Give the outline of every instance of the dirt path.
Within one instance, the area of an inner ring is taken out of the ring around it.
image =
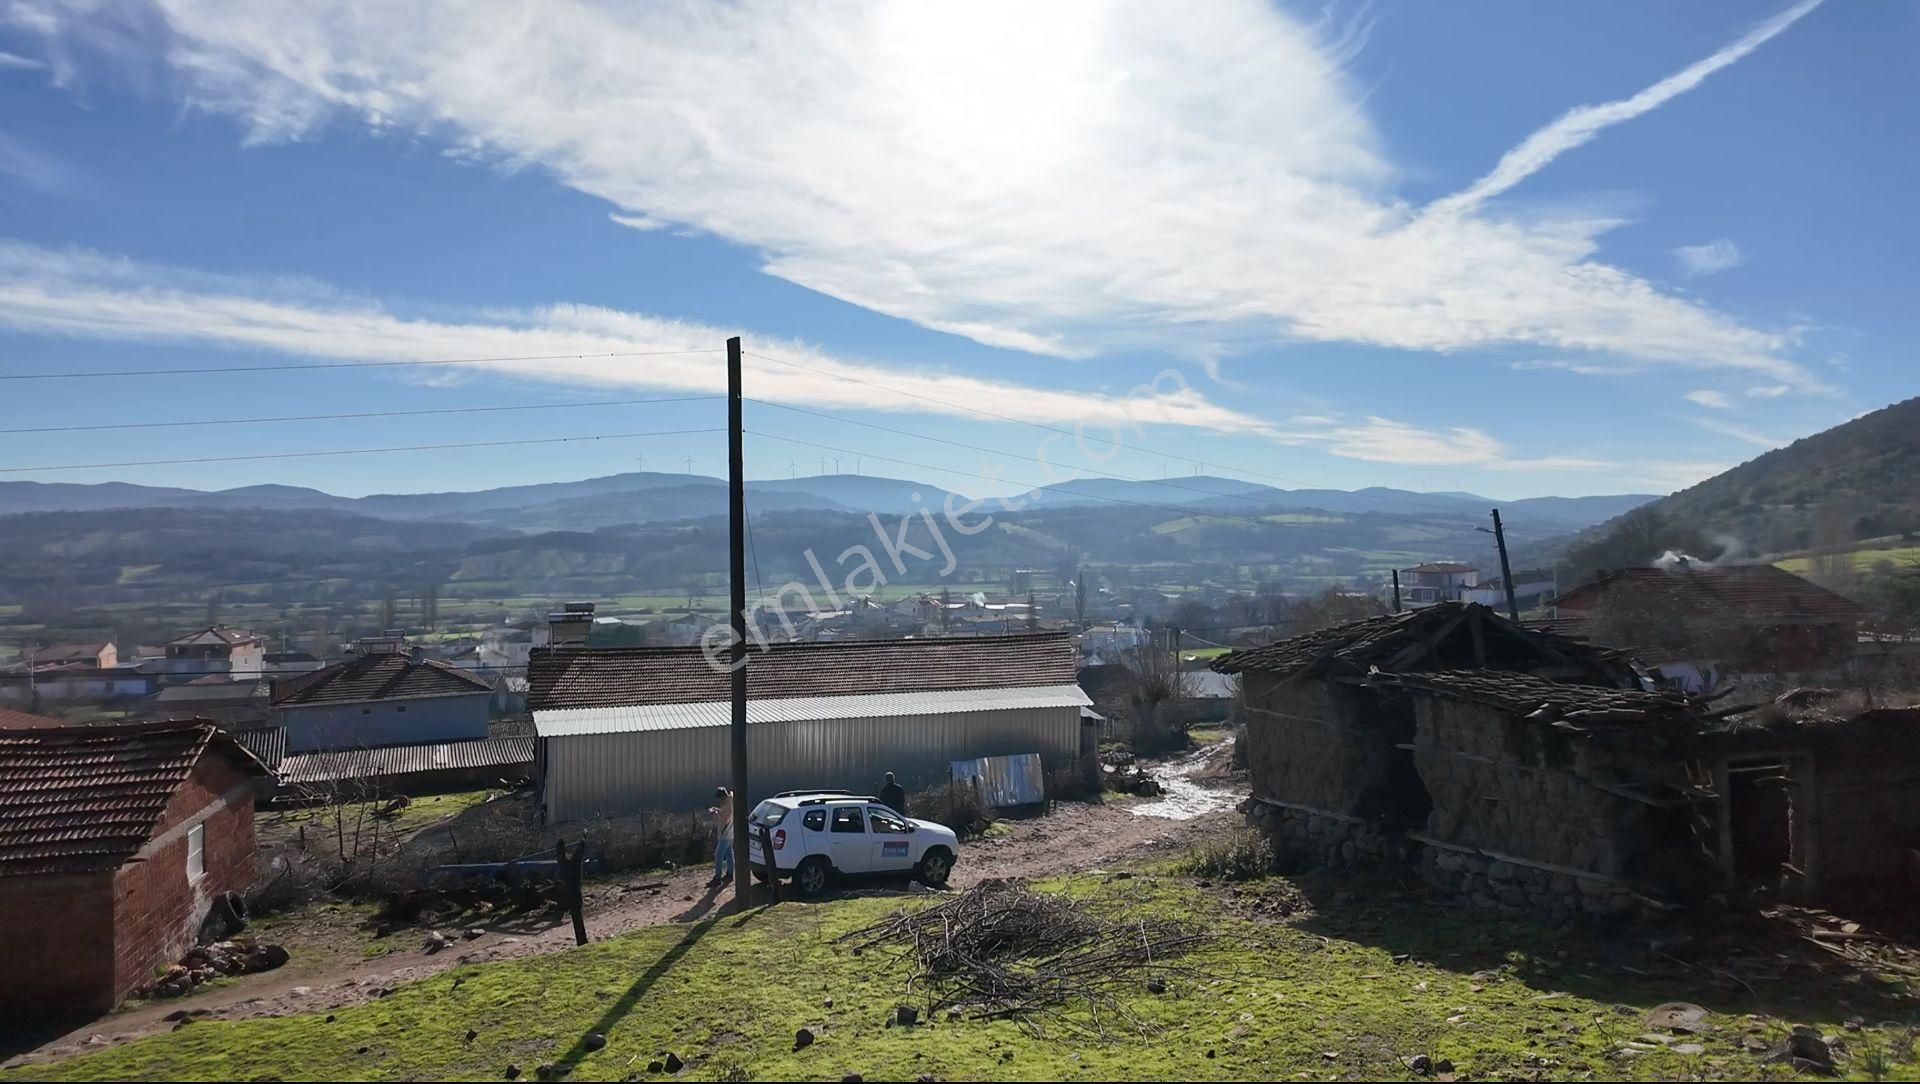
[[[384,996],[391,989],[461,964],[543,955],[574,946],[570,923],[563,917],[520,918],[477,927],[479,935],[428,955],[425,929],[392,934],[393,948],[382,956],[364,957],[366,938],[349,916],[302,922],[284,938],[296,955],[320,955],[326,962],[247,977],[176,1000],[146,1003],[100,1019],[8,1061],[6,1065],[56,1059],[179,1026],[182,1013],[206,1019],[238,1019],[334,1009]],[[1099,805],[1061,804],[1042,816],[1008,821],[1008,835],[965,843],[951,882],[962,889],[991,877],[1037,877],[1096,868],[1181,847],[1212,834],[1228,831],[1239,821],[1230,809],[1239,796],[1231,789],[1192,779],[1225,750],[1218,745],[1171,760],[1154,772],[1168,792],[1162,798],[1117,801]],[[697,921],[732,900],[731,888],[707,890],[708,867],[589,885],[585,898],[590,937],[601,940],[657,924]]]

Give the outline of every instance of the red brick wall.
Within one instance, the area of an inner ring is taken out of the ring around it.
[[[116,1003],[111,948],[114,943],[112,877],[111,873],[0,877],[0,931],[4,931],[6,980],[0,983],[0,1020],[39,1020],[82,1011],[104,1011]]]
[[[123,865],[113,878],[113,948],[114,1000],[118,1000],[190,949],[212,899],[227,891],[243,892],[253,881],[255,852],[252,790],[240,789],[251,779],[222,754],[205,756],[190,779],[178,789],[152,836],[159,846],[150,845],[143,855]],[[184,825],[205,823],[204,875],[189,883],[186,867],[188,846]],[[218,803],[231,792],[234,800],[223,808]]]

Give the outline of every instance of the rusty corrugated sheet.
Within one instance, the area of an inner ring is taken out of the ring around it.
[[[1045,776],[1042,760],[1037,752],[1005,756],[986,757],[953,761],[950,766],[952,781],[956,783],[976,783],[986,806],[997,809],[1042,803],[1046,799]]]
[[[282,787],[309,785],[344,779],[382,779],[434,771],[530,765],[534,758],[534,738],[499,738],[457,742],[291,754],[282,759],[277,773]]]

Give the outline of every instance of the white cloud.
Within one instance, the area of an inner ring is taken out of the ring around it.
[[[59,192],[71,190],[81,182],[82,173],[60,157],[20,140],[0,130],[0,176],[10,177],[28,187],[47,192]]]
[[[1700,417],[1687,417],[1687,421],[1698,428],[1732,438],[1754,446],[1770,450],[1783,446],[1789,442],[1757,432],[1748,428],[1716,419]]]
[[[1439,430],[1425,429],[1380,417],[1368,417],[1364,424],[1345,425],[1334,428],[1328,435],[1328,451],[1334,455],[1376,462],[1434,465],[1466,465],[1493,462],[1505,453],[1504,445],[1480,429],[1461,427]]]
[[[615,213],[609,216],[611,220],[621,225],[640,231],[654,231],[670,227],[672,223],[642,215],[625,214]]]
[[[1453,213],[1471,209],[1511,189],[1561,155],[1592,140],[1605,129],[1648,113],[1698,86],[1710,75],[1739,61],[1820,5],[1823,0],[1800,0],[1791,7],[1762,22],[1733,43],[1628,98],[1575,108],[1532,134],[1502,157],[1495,169],[1464,190],[1434,202],[1428,212]]]
[[[1778,398],[1787,394],[1793,390],[1790,386],[1781,384],[1776,385],[1754,386],[1746,389],[1745,394],[1750,397],[1759,398]]]
[[[1618,219],[1567,208],[1524,219],[1489,215],[1484,202],[1606,128],[1670,101],[1805,14],[1803,2],[1708,58],[1626,100],[1575,110],[1525,140],[1477,184],[1422,211],[1393,193],[1398,174],[1364,112],[1365,96],[1339,68],[1365,30],[1334,40],[1264,0],[1226,0],[1201,6],[1100,2],[848,5],[752,0],[730,5],[455,5],[447,2],[314,4],[289,0],[153,0],[168,29],[159,43],[195,107],[238,116],[253,142],[297,138],[342,115],[383,130],[420,130],[469,154],[547,168],[565,183],[610,201],[631,224],[672,222],[759,249],[768,272],[862,306],[992,344],[1067,356],[1139,344],[1207,353],[1288,339],[1335,340],[1439,352],[1510,343],[1611,354],[1663,366],[1742,369],[1811,390],[1825,387],[1788,358],[1794,333],[1750,326],[1598,260],[1598,240]],[[34,9],[63,45],[88,44],[107,15]]]
[[[1515,371],[1564,371],[1579,375],[1598,376],[1622,375],[1642,371],[1636,366],[1597,364],[1571,361],[1564,359],[1533,359],[1512,362],[1509,367]]]
[[[1697,390],[1686,393],[1683,398],[1701,406],[1716,409],[1731,409],[1734,405],[1725,393],[1713,390]]]
[[[46,67],[43,62],[8,52],[0,51],[0,70],[38,70]]]
[[[726,337],[743,332],[596,307],[565,304],[487,313],[486,319],[463,323],[399,318],[373,302],[342,297],[320,284],[298,279],[255,282],[152,267],[105,256],[0,242],[0,327],[30,334],[138,342],[196,342],[306,357],[406,361],[470,358],[502,359],[466,366],[543,382],[704,392],[724,392],[724,370],[714,359]],[[807,367],[747,358],[755,398],[822,406],[977,417],[967,407],[1025,421],[1164,424],[1217,432],[1288,438],[1258,418],[1214,404],[1189,387],[1168,382],[1152,394],[1100,395],[1041,388],[930,370],[908,370],[837,358],[799,341],[747,333],[747,349]],[[699,351],[682,356],[608,357],[643,351]],[[875,384],[907,394],[890,396]]]
[[[1616,470],[1623,466],[1618,460],[1564,456],[1548,456],[1529,459],[1514,459],[1493,461],[1482,465],[1485,469],[1506,472],[1549,471],[1585,471]]]
[[[1673,252],[1684,273],[1689,276],[1699,276],[1717,273],[1739,265],[1742,261],[1742,255],[1737,245],[1729,239],[1721,238],[1699,245],[1676,247]]]

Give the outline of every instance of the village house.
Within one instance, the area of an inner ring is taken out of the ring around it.
[[[889,770],[912,790],[946,783],[953,761],[1037,752],[1049,770],[1073,764],[1081,752],[1081,710],[1091,703],[1075,681],[1073,644],[1065,634],[1047,633],[985,638],[773,643],[747,652],[749,744],[756,798],[794,787],[834,787],[870,791]],[[530,700],[537,739],[536,768],[544,814],[553,822],[638,811],[699,809],[729,777],[730,677],[697,648],[592,648],[571,641],[556,623],[553,646],[534,652],[529,676]]]
[[[270,713],[270,682],[264,680],[236,681],[214,674],[160,690],[148,703],[146,714],[154,719],[180,719],[203,718],[231,727],[253,725],[266,721]]]
[[[1529,569],[1517,571],[1513,574],[1515,604],[1520,611],[1532,610],[1553,598],[1557,583],[1553,569]],[[1460,594],[1460,601],[1477,603],[1504,611],[1508,603],[1506,592],[1506,580],[1501,577],[1494,577],[1463,589]]]
[[[325,669],[273,682],[271,696],[272,717],[285,730],[287,752],[433,743],[487,738],[494,689],[486,678],[440,661],[414,657],[402,636],[367,637],[356,644],[354,657]]]
[[[1469,905],[1512,915],[1531,913],[1556,919],[1682,905],[1717,891],[1758,889],[1810,899],[1903,884],[1908,852],[1920,839],[1920,753],[1903,744],[1920,711],[1819,714],[1774,704],[1719,709],[1676,692],[1648,692],[1618,654],[1520,626],[1474,603],[1447,605],[1353,623],[1225,656],[1213,668],[1242,675],[1252,789],[1247,814],[1289,861],[1334,865],[1368,862],[1408,863],[1432,886]]]
[[[1632,568],[1608,572],[1559,596],[1547,629],[1629,651],[1659,678],[1685,691],[1704,692],[1726,683],[1757,677],[1818,681],[1844,668],[1856,652],[1858,630],[1866,615],[1864,609],[1849,599],[1773,565],[1707,566],[1682,560],[1669,567]]]
[[[37,703],[89,703],[98,704],[135,699],[151,694],[156,686],[154,677],[135,664],[123,664],[102,668],[85,658],[41,663],[24,660],[0,669],[0,703],[30,708]]]
[[[1462,601],[1466,590],[1478,584],[1478,570],[1470,566],[1453,562],[1432,562],[1401,570],[1401,602],[1404,607],[1415,608],[1433,605],[1437,603]]]
[[[244,892],[255,876],[254,789],[266,768],[218,727],[206,722],[177,723],[0,730],[0,927],[6,930],[8,976],[0,986],[0,1020],[28,1020],[107,1011],[192,946],[209,912],[225,894]]]
[[[169,678],[184,681],[211,674],[224,674],[237,681],[258,679],[265,674],[265,652],[261,639],[250,632],[214,625],[166,642],[161,657],[143,661],[146,667]]]

